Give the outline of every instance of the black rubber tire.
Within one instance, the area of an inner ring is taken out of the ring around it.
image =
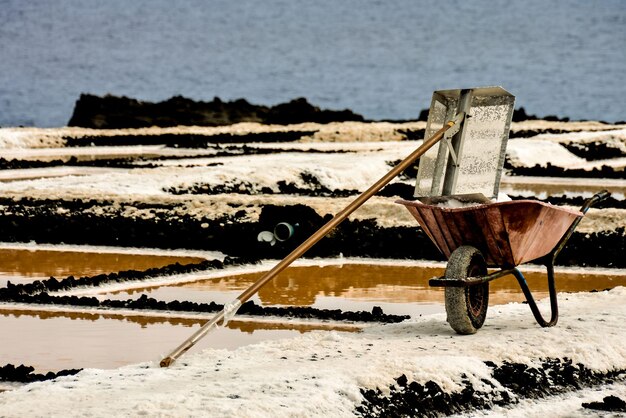
[[[484,323],[487,313],[489,298],[489,283],[463,287],[445,287],[445,303],[448,323],[458,334],[474,334]],[[445,275],[446,279],[463,279],[467,277],[483,276],[487,274],[487,267],[483,256],[479,250],[471,246],[461,246],[452,253],[448,262]]]

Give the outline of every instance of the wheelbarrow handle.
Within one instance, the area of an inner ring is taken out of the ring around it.
[[[554,264],[556,258],[561,251],[565,246],[567,242],[580,222],[583,217],[578,217],[572,224],[568,230],[564,235],[559,243],[548,257],[549,257],[551,263]],[[580,210],[585,215],[591,206],[592,206],[603,200],[607,199],[611,194],[606,190],[602,190],[594,195],[590,198],[586,200]]]
[[[591,197],[591,198],[587,199],[581,208],[580,211],[584,214],[587,212],[590,207],[606,199],[612,195],[606,190],[602,190]]]

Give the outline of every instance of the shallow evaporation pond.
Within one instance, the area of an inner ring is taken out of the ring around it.
[[[397,265],[346,264],[308,267],[290,267],[262,288],[252,300],[263,306],[309,306],[322,309],[363,310],[371,311],[373,306],[380,306],[385,313],[416,316],[443,312],[443,289],[428,287],[428,279],[444,275],[445,270],[440,267]],[[256,272],[196,281],[188,283],[126,290],[98,294],[99,299],[134,299],[143,294],[155,299],[169,302],[175,300],[183,301],[229,303],[261,276],[264,272]],[[558,292],[578,292],[596,290],[626,285],[626,274],[613,270],[575,269],[557,269],[556,278]],[[512,275],[490,282],[490,305],[520,302],[525,300],[517,282]],[[522,270],[536,299],[548,297],[548,289],[545,269],[537,267],[523,267]]]
[[[512,176],[505,176],[501,185],[500,192],[510,195],[530,195],[535,196],[541,199],[549,199],[550,196],[561,196],[566,195],[591,197],[594,194],[602,190],[609,189],[614,199],[623,200],[626,193],[626,182],[621,179],[576,179],[566,178],[544,177]]]
[[[3,334],[0,350],[1,366],[8,363],[32,365],[38,373],[71,368],[114,368],[129,364],[160,359],[186,339],[206,321],[206,317],[181,317],[129,315],[110,313],[48,311],[42,310],[19,310],[0,307],[0,328]],[[332,330],[346,332],[356,332],[359,328],[349,325],[293,322],[262,321],[256,322],[233,320],[225,327],[221,327],[199,342],[194,348],[194,353],[204,348],[229,349],[262,341],[293,337],[302,333],[317,330]]]
[[[0,248],[0,286],[5,286],[9,280],[13,283],[27,283],[39,279],[46,279],[53,276],[60,280],[72,275],[76,277],[97,275],[128,270],[137,270],[142,271],[150,268],[161,267],[178,262],[182,264],[197,263],[203,261],[203,258],[171,255],[135,254],[106,252],[66,251],[56,250]]]
[[[3,342],[0,346],[0,357],[5,363],[33,365],[38,373],[71,368],[113,368],[128,364],[159,359],[186,339],[213,314],[195,316],[185,314],[130,311],[108,312],[84,310],[59,306],[20,308],[0,305],[0,327],[3,331]],[[262,289],[254,300],[265,306],[312,306],[318,308],[371,311],[373,306],[381,306],[386,313],[417,315],[429,313],[444,313],[442,289],[428,287],[428,279],[444,274],[443,268],[415,265],[374,265],[352,264],[289,268]],[[231,321],[201,341],[193,351],[208,347],[230,349],[267,340],[287,338],[315,330],[358,331],[359,327],[348,323],[305,321],[292,321],[282,318]],[[163,301],[179,300],[227,303],[264,273],[258,272],[209,279],[183,284],[97,294],[99,298],[135,299],[142,293]],[[579,269],[575,271],[559,269],[557,273],[557,290],[573,292],[607,288],[626,284],[626,275],[607,271]],[[491,305],[524,300],[515,280],[509,277],[491,282]],[[532,269],[525,274],[537,298],[547,297],[546,274]],[[528,321],[534,321],[529,311]]]

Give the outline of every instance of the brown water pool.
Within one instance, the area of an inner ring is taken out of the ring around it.
[[[290,267],[261,289],[254,300],[264,306],[310,306],[318,308],[353,310],[371,310],[374,305],[381,306],[386,313],[417,315],[443,311],[443,288],[429,288],[427,280],[444,274],[445,270],[439,267],[355,264],[303,267]],[[103,299],[123,299],[136,298],[143,294],[162,301],[184,300],[198,302],[209,302],[226,303],[231,301],[261,276],[264,272],[257,272],[204,280],[183,284],[141,288],[116,292],[103,293],[98,296]],[[626,274],[618,274],[614,271],[586,271],[558,270],[556,274],[557,288],[559,292],[580,292],[626,285]],[[495,305],[526,300],[513,275],[490,282],[490,304]],[[523,272],[536,299],[548,296],[546,272],[527,269]]]
[[[12,249],[0,248],[0,286],[6,286],[7,279],[14,283],[25,283],[52,276],[62,279],[72,275],[76,277],[89,276],[126,270],[144,270],[156,267],[160,267],[178,262],[182,264],[197,263],[203,260],[202,258],[164,255],[143,255],[120,253],[109,253],[66,251],[48,250]]]
[[[0,328],[3,334],[0,346],[0,366],[8,363],[32,365],[40,372],[70,368],[112,368],[127,364],[159,359],[191,335],[210,316],[189,318],[183,315],[133,312],[116,313],[72,312],[71,308],[53,307],[57,312],[43,307],[18,308],[0,305]],[[373,306],[380,306],[388,314],[418,315],[444,312],[442,289],[428,287],[428,279],[444,274],[443,268],[416,264],[399,263],[392,265],[349,263],[338,265],[291,267],[265,286],[253,300],[264,306],[312,306],[318,308],[371,311]],[[130,269],[142,270],[178,262],[182,264],[199,262],[202,258],[159,255],[140,255],[41,250],[0,249],[0,280],[27,281],[52,275],[60,277],[90,275]],[[142,293],[163,301],[180,300],[226,303],[231,301],[264,273],[260,272],[210,278],[210,271],[205,279],[190,283],[131,289],[119,292],[101,291],[96,297],[125,299],[139,297]],[[253,321],[229,323],[228,327],[217,330],[198,344],[199,349],[208,347],[229,349],[261,341],[290,337],[313,330],[356,331],[354,326],[340,324],[298,323],[278,318],[271,322]],[[557,287],[559,291],[576,292],[626,285],[626,274],[613,271],[589,270],[557,270]],[[523,301],[523,296],[514,278],[508,277],[491,282],[491,305]],[[547,297],[546,273],[532,270],[524,272],[537,298]]]
[[[39,372],[54,371],[71,368],[114,368],[129,364],[153,360],[157,361],[191,335],[207,319],[92,313],[59,312],[6,309],[0,308],[0,328],[3,334],[3,342],[0,348],[1,366],[8,363],[32,365]],[[317,330],[333,330],[345,332],[356,332],[358,328],[346,325],[309,324],[282,322],[266,322],[232,321],[226,326],[212,332],[210,338],[205,338],[196,345],[194,352],[206,347],[230,349],[262,341],[293,337],[302,333]]]

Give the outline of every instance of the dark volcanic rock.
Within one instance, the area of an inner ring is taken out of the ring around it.
[[[74,111],[68,125],[99,129],[136,128],[153,126],[166,127],[183,125],[210,126],[230,125],[241,122],[253,122],[285,125],[306,122],[326,123],[348,121],[365,121],[364,117],[349,110],[325,110],[312,105],[304,98],[299,98],[273,106],[255,105],[243,99],[226,102],[216,97],[210,102],[196,101],[180,96],[176,96],[161,102],[148,102],[121,96],[106,95],[102,97],[89,94],[81,94],[75,105]],[[513,112],[513,121],[521,121],[539,119],[534,115],[527,114],[524,108],[519,108]],[[408,139],[420,139],[424,131],[406,132]],[[567,117],[545,116],[544,120],[557,121],[570,121]],[[423,109],[416,120],[427,121],[428,109]]]
[[[308,103],[306,99],[300,98],[271,107],[252,104],[243,99],[225,103],[217,97],[211,102],[196,101],[179,96],[157,103],[145,102],[134,99],[109,95],[101,97],[83,93],[76,103],[73,114],[67,125],[102,129],[125,128],[136,128],[154,126],[166,127],[182,125],[211,126],[229,125],[241,122],[252,122],[282,124],[290,124],[306,122],[326,123],[340,121],[364,121],[363,117],[348,110],[334,111],[321,109]]]
[[[516,403],[521,399],[528,398],[534,399],[605,383],[609,383],[622,378],[624,370],[601,372],[592,371],[582,364],[574,364],[570,359],[547,358],[537,367],[531,367],[525,364],[505,362],[499,366],[489,361],[484,363],[493,369],[491,379],[482,381],[494,389],[489,392],[476,391],[469,379],[464,378],[461,383],[465,386],[460,392],[446,393],[438,384],[432,381],[421,384],[415,381],[409,382],[405,374],[396,379],[397,386],[391,384],[385,394],[379,389],[360,389],[364,400],[355,410],[357,415],[368,417],[415,416],[434,417],[483,409],[490,409],[494,406],[504,406]],[[592,405],[598,409],[614,411],[624,410],[607,408],[624,408],[624,401],[615,397],[607,397],[603,403],[596,402],[582,406]],[[497,390],[494,380],[498,382],[506,390]]]
[[[61,370],[57,372],[49,372],[44,375],[44,374],[33,373],[35,369],[30,366],[19,365],[17,367],[12,364],[8,364],[4,366],[0,366],[0,381],[27,383],[56,379],[57,377],[75,375],[83,369],[71,369]]]
[[[61,280],[52,277],[46,280],[36,280],[30,283],[20,284],[12,284],[9,280],[5,289],[0,287],[0,300],[4,297],[10,297],[21,294],[31,295],[45,291],[52,291],[67,290],[75,287],[84,286],[98,286],[113,282],[120,283],[126,281],[132,281],[178,274],[185,274],[193,272],[217,269],[221,269],[226,265],[233,266],[231,265],[253,264],[256,262],[245,258],[236,258],[226,257],[224,262],[216,259],[212,260],[205,260],[199,263],[192,263],[181,265],[179,262],[161,267],[150,268],[144,271],[128,270],[115,273],[105,274],[100,274],[92,277],[86,276],[76,279],[73,275]],[[87,302],[93,304],[94,299],[97,303],[97,299],[91,297],[92,301]]]
[[[581,207],[585,203],[586,199],[581,196],[569,196],[565,195],[557,196],[550,196],[545,199],[539,199],[533,196],[516,196],[510,195],[509,197],[513,200],[535,200],[561,206],[565,205],[577,207]],[[609,197],[593,205],[593,208],[599,209],[608,208],[626,209],[626,200],[615,199],[613,196],[609,196]]]
[[[626,402],[618,397],[612,395],[610,396],[604,397],[602,402],[596,402],[584,403],[581,405],[585,408],[589,409],[606,411],[619,412],[626,412]]]
[[[597,160],[619,158],[626,156],[626,153],[616,145],[602,142],[580,143],[573,142],[571,143],[562,145],[574,154],[589,161],[593,161]]]
[[[536,120],[538,116],[534,115],[528,115],[524,107],[520,107],[520,108],[514,110],[512,117],[512,121],[515,122],[523,121],[528,120]]]
[[[129,206],[153,211],[154,216],[148,219],[118,216],[127,209],[123,204],[118,211],[95,217],[91,212],[91,208],[111,206],[108,202],[23,199],[16,200],[1,198],[0,203],[5,209],[0,212],[0,228],[5,242],[35,242],[130,246],[144,246],[160,248],[184,248],[222,251],[232,256],[256,259],[284,257],[330,219],[332,215],[320,216],[315,210],[303,205],[282,206],[264,205],[258,222],[251,222],[244,219],[245,212],[234,207],[233,212],[217,219],[198,218],[187,215],[171,216],[176,206],[137,204]],[[357,220],[345,221],[307,252],[308,257],[332,257],[341,254],[352,257],[394,258],[445,260],[422,230],[416,226],[381,227],[373,220]],[[622,227],[613,231],[585,234],[575,232],[556,262],[560,265],[597,266],[625,268],[626,235]],[[258,242],[257,235],[262,231],[273,231],[282,221],[291,224],[295,228],[291,237],[272,246],[265,242]]]
[[[606,178],[617,179],[626,179],[626,171],[622,168],[616,168],[604,165],[600,168],[593,168],[592,170],[578,169],[571,169],[555,166],[549,163],[545,166],[536,165],[532,167],[514,167],[507,158],[504,165],[510,175],[519,176],[528,176],[557,177],[562,178],[566,177],[575,178],[593,178],[602,179]]]
[[[378,196],[389,197],[398,197],[403,199],[410,200],[414,199],[415,187],[412,185],[398,182],[389,184],[382,189],[377,194]]]
[[[256,142],[289,142],[296,141],[305,136],[312,136],[316,131],[289,131],[287,132],[263,132],[236,134],[226,133],[208,135],[200,134],[161,134],[151,135],[147,134],[135,135],[112,135],[100,136],[64,137],[67,147],[106,146],[158,145],[164,145],[175,148],[207,148],[213,144],[236,144]],[[254,153],[270,153],[274,150],[263,150],[246,148],[243,152]],[[213,157],[232,155],[231,153],[215,153]],[[173,159],[169,155],[166,159]],[[280,152],[287,152],[281,149]]]
[[[200,267],[221,269],[226,265],[239,265],[247,260],[227,257],[223,263],[216,260],[203,262],[199,264],[183,266],[176,264],[167,266],[161,269],[150,269],[143,271],[126,271],[107,275],[103,274],[91,277],[83,277],[77,280],[71,276],[66,279],[59,281],[53,278],[42,282],[38,280],[29,284],[13,284],[9,281],[6,287],[0,289],[0,302],[8,302],[47,305],[65,305],[83,307],[143,310],[141,309],[210,313],[220,311],[224,306],[215,302],[201,303],[174,300],[170,302],[160,301],[143,294],[137,299],[117,300],[106,299],[101,301],[94,297],[61,296],[51,295],[46,290],[55,291],[80,286],[97,286],[114,281],[118,282],[128,280],[143,280],[165,274],[175,274],[185,271],[192,271]],[[287,307],[261,306],[257,305],[252,301],[248,301],[241,306],[239,313],[248,315],[266,316],[345,321],[395,323],[410,318],[405,315],[386,315],[380,307],[375,306],[371,312],[361,311],[349,311],[321,309],[304,306]]]
[[[511,130],[509,134],[509,139],[522,138],[528,138],[542,134],[561,134],[568,133],[581,132],[581,130],[562,129],[550,128],[543,128],[539,129],[528,129],[514,130],[516,131]]]
[[[322,184],[318,178],[313,174],[305,171],[299,175],[307,185],[303,187],[282,180],[277,182],[278,192],[266,186],[258,186],[246,181],[225,182],[217,185],[203,184],[196,183],[190,186],[171,187],[162,190],[166,192],[177,195],[190,194],[203,194],[214,195],[227,193],[232,194],[238,194],[251,195],[260,193],[265,194],[295,195],[310,196],[335,197],[347,197],[359,194],[359,190],[351,189],[347,190],[343,189],[336,189],[332,190]]]
[[[523,106],[519,108],[514,110],[512,117],[512,122],[517,122],[529,120],[536,120],[540,119],[548,121],[556,121],[567,122],[571,119],[567,117],[559,117],[552,115],[541,117],[537,117],[536,115],[528,114]]]

